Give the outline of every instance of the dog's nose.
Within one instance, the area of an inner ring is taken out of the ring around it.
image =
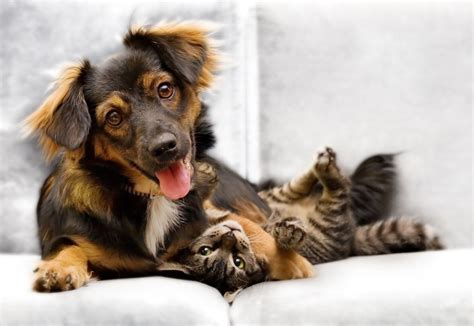
[[[177,148],[177,140],[175,135],[169,132],[165,132],[157,137],[150,143],[149,147],[149,151],[157,158],[162,158],[166,153],[169,157],[176,152]]]

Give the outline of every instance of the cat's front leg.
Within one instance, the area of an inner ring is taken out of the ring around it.
[[[277,243],[281,248],[299,250],[305,242],[307,233],[306,228],[302,220],[296,217],[279,217],[272,220],[272,222],[265,227],[265,230],[273,236]]]

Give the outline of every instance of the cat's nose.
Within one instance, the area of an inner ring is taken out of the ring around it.
[[[235,246],[236,242],[236,238],[232,231],[230,231],[223,235],[222,239],[222,243],[223,247],[227,249],[231,249]]]

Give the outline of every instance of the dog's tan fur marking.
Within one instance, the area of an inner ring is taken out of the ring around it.
[[[70,238],[77,245],[71,245],[61,248],[59,251],[40,262],[35,273],[35,280],[33,284],[33,289],[39,292],[62,291],[76,289],[86,284],[91,279],[92,273],[88,268],[89,264],[96,268],[109,270],[141,273],[154,271],[155,263],[151,260],[121,255],[115,251],[106,249],[90,242],[82,237],[74,236]]]
[[[201,102],[198,97],[195,93],[191,93],[188,97],[188,106],[186,114],[184,114],[182,120],[184,125],[189,126],[193,126],[201,111]]]
[[[25,130],[26,136],[38,132],[39,142],[41,147],[48,162],[52,160],[55,156],[59,154],[61,147],[46,135],[47,128],[51,125],[55,111],[70,94],[72,84],[77,81],[83,70],[85,63],[81,62],[70,66],[63,70],[56,82],[56,86],[54,90],[36,111],[26,118],[25,123]]]
[[[96,112],[96,116],[97,122],[100,127],[105,127],[106,132],[110,134],[113,137],[125,137],[130,134],[130,128],[127,120],[131,113],[131,109],[129,104],[120,94],[120,92],[113,92],[108,98],[97,107]],[[115,127],[110,126],[107,124],[106,117],[108,113],[114,110],[121,114],[123,121],[119,126]]]
[[[269,277],[274,280],[282,280],[304,278],[311,277],[314,273],[312,265],[303,257],[293,250],[285,249],[278,246],[277,243],[273,237],[262,229],[259,225],[244,217],[234,214],[229,214],[226,219],[234,220],[241,225],[251,242],[251,247],[257,257],[262,258],[267,262],[269,270]]]
[[[235,208],[246,218],[260,225],[261,225],[265,224],[268,220],[265,214],[253,203],[249,201],[242,200],[238,200],[234,205]]]
[[[59,185],[60,189],[57,193],[61,196],[61,200],[66,207],[73,207],[80,212],[87,213],[95,216],[108,217],[112,217],[111,204],[113,200],[105,189],[92,178],[88,175],[89,174],[78,166],[77,162],[70,160],[64,160],[63,171]]]
[[[173,85],[174,81],[172,77],[169,73],[162,71],[148,71],[142,75],[139,79],[139,86],[142,87],[146,95],[150,97],[158,97],[157,87],[162,83],[167,82]]]
[[[117,110],[126,117],[131,113],[131,109],[129,104],[120,94],[120,92],[113,92],[110,96],[97,107],[96,112],[96,116],[97,122],[99,126],[103,126],[106,122],[106,115],[112,110]]]
[[[153,196],[160,195],[161,191],[158,184],[145,176],[124,159],[120,152],[111,145],[106,137],[99,135],[95,135],[92,141],[95,157],[108,161],[114,162],[122,168],[123,172],[134,186],[134,191],[142,193],[149,194]]]
[[[169,98],[160,99],[162,105],[167,109],[176,110],[181,102],[181,93],[179,87],[176,85],[172,76],[166,72],[160,71],[150,71],[143,74],[139,79],[139,87],[142,87],[146,96],[153,98],[159,98],[158,89],[161,84],[166,82],[170,84],[173,88],[173,95]]]
[[[96,267],[119,271],[131,271],[140,272],[153,270],[154,264],[151,260],[136,258],[119,254],[115,251],[104,248],[92,243],[89,241],[81,237],[72,237],[72,240],[77,243],[86,256],[89,263]]]
[[[35,273],[35,279],[33,285],[34,290],[41,292],[60,291],[71,290],[82,286],[88,282],[90,278],[90,275],[87,268],[87,257],[83,250],[78,246],[72,245],[61,249],[61,250],[51,257],[47,257],[45,260],[41,261]]]

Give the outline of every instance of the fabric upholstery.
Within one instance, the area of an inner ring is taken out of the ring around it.
[[[93,282],[81,289],[63,293],[41,294],[31,291],[32,272],[40,257],[33,255],[0,255],[0,322],[1,326],[26,325],[94,324],[101,325],[230,325],[379,325],[383,324],[400,325],[420,324],[433,325],[466,325],[473,322],[472,277],[474,272],[472,257],[474,253],[472,249],[432,252],[366,257],[359,257],[315,266],[316,275],[313,279],[264,283],[253,286],[240,293],[230,308],[217,291],[211,287],[195,282],[157,277],[113,280]]]
[[[175,325],[229,325],[228,313],[229,306],[217,290],[201,283],[161,277],[152,277],[131,279],[111,280],[90,283],[85,287],[73,291],[58,293],[36,293],[31,290],[33,271],[39,260],[39,256],[33,255],[16,255],[0,254],[0,319],[1,326],[28,325]]]
[[[433,252],[352,258],[345,260],[316,266],[316,276],[311,279],[258,284],[242,292],[236,299],[231,309],[231,321],[233,326],[248,325],[467,325],[472,324],[474,307],[472,299],[473,249]]]

